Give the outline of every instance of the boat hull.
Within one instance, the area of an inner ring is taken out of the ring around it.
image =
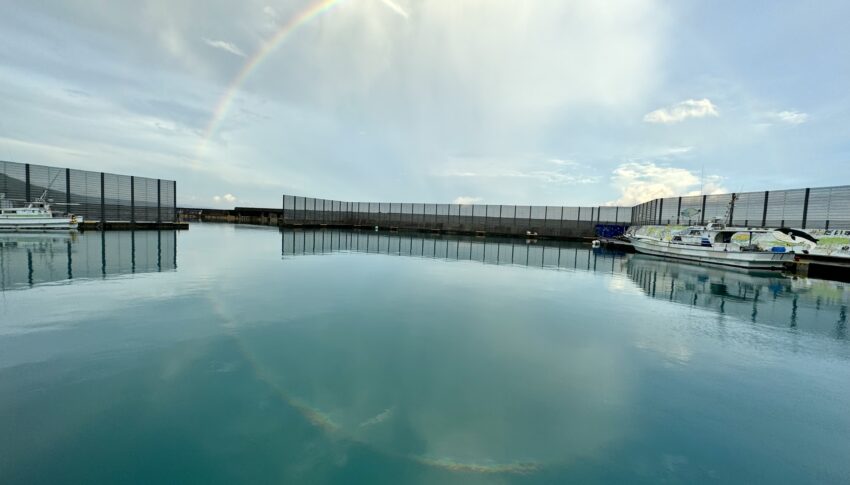
[[[76,230],[78,226],[78,220],[65,217],[54,217],[50,218],[40,217],[34,217],[30,218],[24,217],[16,217],[5,219],[0,218],[0,232],[44,231],[67,231]]]
[[[701,263],[728,266],[751,269],[770,270],[783,270],[786,264],[794,261],[794,253],[755,252],[745,251],[724,251],[709,247],[690,246],[646,238],[631,238],[632,246],[640,253]]]

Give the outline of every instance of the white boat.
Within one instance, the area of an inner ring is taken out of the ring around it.
[[[0,197],[0,231],[75,231],[83,218],[72,214],[61,214],[53,212],[51,208],[51,203],[46,197],[46,192],[36,200],[27,202],[23,206],[15,207],[11,200]]]
[[[762,229],[735,227],[728,227],[716,222],[703,226],[692,226],[673,234],[669,241],[646,235],[634,234],[628,237],[636,251],[647,254],[703,263],[731,266],[750,269],[781,270],[786,264],[794,261],[795,255],[782,246],[765,250],[751,243],[753,235],[764,233],[772,233],[773,229]],[[749,235],[749,243],[742,244],[734,236],[741,233]]]

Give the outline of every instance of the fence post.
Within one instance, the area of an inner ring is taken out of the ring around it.
[[[66,212],[70,213],[71,211],[70,207],[71,199],[70,176],[70,168],[65,168],[66,176],[66,204],[68,204]]]
[[[544,211],[544,229],[546,229],[548,225],[548,205],[546,205]]]
[[[102,171],[100,174],[100,211],[101,229],[103,229],[105,224],[106,219],[105,208],[105,175]]]
[[[563,220],[564,206],[561,206],[559,225],[558,236],[561,237],[562,235]]]
[[[765,227],[766,225],[766,219],[768,207],[769,193],[769,191],[765,191],[764,198],[763,214],[762,219],[761,227]]]
[[[31,200],[31,191],[30,168],[30,164],[25,164],[25,198],[28,204]]]
[[[701,219],[700,225],[704,225],[705,223],[705,212],[706,200],[707,196],[703,194],[702,198]]]
[[[135,224],[136,220],[135,213],[135,177],[131,175],[130,179],[131,183],[130,197],[131,211],[130,217],[131,223]]]
[[[810,188],[806,188],[805,191],[804,204],[803,209],[801,229],[806,229],[807,219],[807,214],[809,202],[810,192]]]
[[[161,213],[161,179],[157,179],[157,224],[160,224],[162,222]]]
[[[663,198],[659,199],[658,221],[659,225],[660,225],[662,221],[663,209]]]
[[[682,200],[682,197],[678,197],[677,218],[676,216],[677,225],[681,224],[680,223],[681,207]]]

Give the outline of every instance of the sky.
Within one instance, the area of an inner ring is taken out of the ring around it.
[[[0,0],[0,159],[177,180],[180,207],[280,206],[282,193],[351,201],[574,205],[634,204],[656,197],[850,184],[850,28],[850,1],[735,1],[405,0],[186,0],[36,1]]]

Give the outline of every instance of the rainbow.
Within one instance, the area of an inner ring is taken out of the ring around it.
[[[218,101],[211,117],[204,131],[198,158],[201,159],[208,143],[229,111],[238,92],[240,87],[245,81],[279,45],[301,26],[346,0],[319,0],[310,4],[278,29],[276,33],[263,43],[253,56],[248,59],[230,83],[224,93]]]

